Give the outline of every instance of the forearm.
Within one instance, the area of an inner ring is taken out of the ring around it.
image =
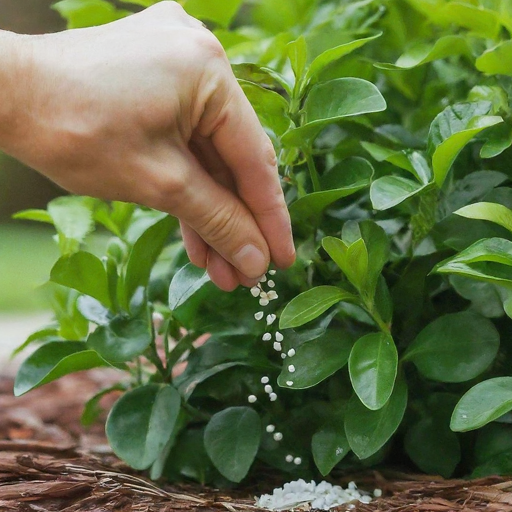
[[[30,75],[30,36],[20,35],[5,31],[0,31],[0,150],[16,156],[21,141],[25,140],[27,122],[30,106],[30,91],[33,86]]]

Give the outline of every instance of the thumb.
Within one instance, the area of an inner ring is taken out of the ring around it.
[[[252,279],[260,278],[266,271],[270,261],[270,250],[251,212],[235,193],[215,181],[202,167],[193,153],[187,147],[177,155],[173,155],[173,165],[172,176],[181,178],[175,179],[171,190],[167,197],[164,209],[187,224],[211,247],[245,276]]]

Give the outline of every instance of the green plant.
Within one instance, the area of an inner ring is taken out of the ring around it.
[[[106,431],[115,453],[138,469],[150,469],[151,477],[190,478],[203,482],[241,481],[251,469],[266,464],[293,475],[328,474],[333,468],[352,469],[386,462],[389,455],[411,461],[423,471],[444,475],[510,472],[512,390],[510,328],[512,189],[508,187],[512,139],[510,35],[512,31],[511,0],[365,0],[359,1],[269,0],[224,2],[186,0],[184,7],[210,24],[225,47],[241,85],[274,143],[295,232],[298,260],[292,270],[269,275],[260,287],[224,294],[214,288],[203,271],[188,265],[173,220],[163,214],[121,203],[106,204],[87,198],[63,198],[50,203],[48,210],[23,212],[18,217],[53,223],[62,255],[53,268],[49,284],[57,322],[26,340],[41,345],[22,365],[14,389],[18,395],[70,372],[97,366],[113,366],[126,373],[119,386],[101,392],[85,406],[84,421],[92,422],[102,394],[123,389],[109,416]],[[75,26],[104,22],[128,14],[103,0],[62,0],[54,6]],[[84,250],[84,241],[96,223],[113,234],[102,260]],[[185,360],[187,368],[178,376],[175,365]],[[195,342],[202,334],[211,336],[201,347]],[[149,5],[153,0],[131,0],[130,4]]]

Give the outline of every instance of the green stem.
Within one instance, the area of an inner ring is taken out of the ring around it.
[[[321,191],[321,187],[319,177],[313,157],[311,147],[304,151],[304,152],[313,186],[313,190],[316,192]]]

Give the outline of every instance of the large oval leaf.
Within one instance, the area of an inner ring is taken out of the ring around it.
[[[84,342],[64,341],[55,341],[46,344],[40,347],[23,362],[16,376],[14,387],[14,395],[19,396],[35,388],[55,380],[65,375],[76,372],[102,366],[111,366],[98,353],[92,350],[87,350],[87,346]]]
[[[108,309],[111,305],[106,271],[101,261],[90,252],[80,251],[73,254],[61,257],[52,268],[50,276],[50,280],[56,283],[76,290],[84,294],[95,298]]]
[[[476,60],[475,65],[478,70],[488,74],[495,74],[512,75],[512,40],[507,40],[486,51]]]
[[[240,482],[247,474],[256,456],[261,438],[261,422],[258,414],[252,409],[248,407],[231,407],[216,414],[211,418],[205,430],[204,440],[207,453],[215,466],[223,476],[234,482]]]
[[[101,325],[93,332],[89,336],[87,340],[87,345],[95,350],[108,361],[113,362],[121,362],[128,361],[142,354],[150,344],[152,340],[152,335],[148,321],[144,318],[132,318],[116,317],[107,325]]]
[[[398,176],[385,176],[374,181],[371,186],[370,191],[370,198],[374,209],[379,210],[385,210],[393,207],[412,197],[426,187],[415,181]]]
[[[365,80],[357,78],[341,78],[314,85],[309,93],[304,104],[304,119],[301,127],[293,129],[284,134],[281,141],[285,145],[299,146],[310,143],[323,129],[330,124],[335,123],[345,118],[368,113],[383,111],[386,107],[386,102],[376,86]]]
[[[353,345],[353,339],[351,335],[345,331],[335,330],[330,330],[325,334],[314,340],[302,344],[295,349],[296,353],[291,359],[287,359],[278,378],[278,383],[281,387],[285,387],[295,389],[305,389],[316,385],[324,380],[346,365]],[[296,370],[293,373],[289,371],[288,367],[292,362]],[[294,382],[291,386],[286,382]]]
[[[349,361],[349,368],[350,378],[355,391],[362,403],[371,410],[377,410],[383,407],[391,395],[393,390],[398,367],[398,354],[392,337],[385,333],[371,333],[364,336],[357,341],[351,351]]]
[[[428,378],[444,382],[463,382],[474,378],[483,372],[492,362],[496,356],[500,344],[499,334],[491,321],[473,312],[460,312],[439,317],[422,330],[410,346],[403,360],[412,360],[421,373]]]
[[[461,432],[477,429],[495,420],[506,413],[512,410],[512,377],[497,377],[477,384],[464,394],[454,409],[450,425],[452,430]]]
[[[188,300],[197,292],[210,281],[208,274],[205,270],[197,267],[191,264],[187,264],[176,273],[171,281],[169,292],[169,308],[174,311],[184,304]]]
[[[173,431],[180,409],[180,397],[176,389],[169,385],[149,384],[132,390],[124,394],[114,405],[108,417],[106,424],[106,434],[114,453],[134,468],[140,470],[147,469],[157,458],[165,446]]]
[[[313,435],[311,447],[314,460],[321,474],[325,477],[350,451],[350,447],[345,432],[343,420],[343,416],[339,414],[333,416],[333,418],[324,425]]]
[[[456,214],[460,216],[472,219],[486,220],[497,224],[512,232],[512,211],[505,206],[497,203],[481,202],[469,205],[468,205],[454,212]]]
[[[292,328],[300,326],[318,317],[333,305],[341,301],[350,300],[354,300],[355,296],[339,288],[332,286],[319,286],[302,293],[290,301],[286,306],[281,315],[279,325],[281,329]]]
[[[358,398],[355,394],[350,400],[347,408],[345,420],[345,431],[351,448],[360,459],[368,458],[379,450],[391,437],[401,423],[407,404],[407,386],[404,380],[398,380],[392,395],[384,407],[375,411],[369,410]]]

